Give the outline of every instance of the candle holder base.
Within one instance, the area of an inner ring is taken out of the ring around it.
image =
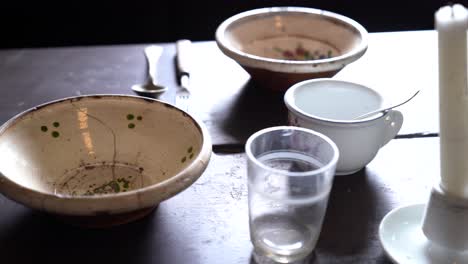
[[[460,251],[441,246],[431,241],[423,232],[422,223],[425,218],[426,204],[415,204],[394,209],[384,217],[379,227],[379,238],[385,252],[390,259],[395,263],[412,263],[416,264],[439,263],[468,263],[468,251]],[[443,230],[443,226],[438,227]]]
[[[422,224],[423,231],[427,238],[433,242],[441,246],[455,250],[462,251],[468,250],[468,228],[466,228],[468,221],[468,199],[465,199],[453,196],[443,191],[439,185],[433,187],[426,209]]]

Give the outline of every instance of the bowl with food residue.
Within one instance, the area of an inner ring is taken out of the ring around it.
[[[77,225],[93,227],[111,226],[130,222],[148,214],[160,203],[187,188],[203,174],[211,155],[211,144],[209,135],[203,124],[187,113],[171,105],[158,100],[128,95],[85,95],[75,97],[65,98],[43,104],[18,114],[0,126],[0,155],[3,162],[0,165],[0,192],[10,199],[34,209],[46,212]]]
[[[246,11],[235,15],[222,22],[218,27],[215,34],[216,43],[223,53],[235,61],[250,74],[252,80],[262,87],[273,90],[284,91],[297,82],[309,79],[331,77],[347,65],[359,59],[367,51],[367,32],[365,28],[354,20],[339,14],[318,9],[302,7],[270,7]]]

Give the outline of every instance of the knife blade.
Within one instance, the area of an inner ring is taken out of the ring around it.
[[[176,41],[176,48],[177,56],[176,60],[177,68],[177,75],[179,83],[179,86],[176,92],[175,103],[176,106],[188,113],[191,94],[190,91],[190,82],[191,52],[191,41],[186,39]]]

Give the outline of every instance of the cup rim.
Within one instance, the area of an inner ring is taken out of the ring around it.
[[[328,78],[319,78],[315,79],[305,80],[295,84],[288,89],[285,93],[284,98],[284,102],[289,111],[293,112],[295,114],[307,119],[313,119],[323,123],[339,125],[361,125],[372,122],[378,120],[387,116],[391,110],[388,110],[380,114],[373,115],[363,119],[352,120],[336,119],[326,118],[311,114],[304,111],[297,106],[295,102],[295,97],[294,97],[296,90],[302,87],[307,84],[312,83],[328,82],[337,83],[356,85],[367,89],[379,97],[383,102],[383,99],[381,95],[372,89],[364,85],[358,83],[347,81],[339,80]]]
[[[339,159],[339,150],[335,142],[333,141],[326,135],[310,129],[300,127],[290,126],[276,126],[262,129],[256,132],[249,137],[245,145],[245,152],[249,160],[250,160],[256,165],[270,172],[295,177],[306,176],[310,176],[319,174],[328,170],[332,167],[336,165]],[[311,170],[304,172],[287,172],[287,171],[274,168],[268,166],[259,161],[253,154],[251,150],[251,146],[253,141],[261,135],[269,132],[281,130],[285,130],[286,129],[300,131],[317,136],[324,140],[332,149],[334,154],[330,161],[323,166],[317,169]]]

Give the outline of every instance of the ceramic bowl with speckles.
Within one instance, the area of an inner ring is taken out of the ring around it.
[[[216,30],[215,37],[218,46],[223,53],[235,61],[251,75],[252,80],[262,87],[273,90],[284,91],[297,82],[309,79],[331,77],[347,65],[357,60],[366,52],[368,43],[366,29],[353,19],[331,12],[312,8],[298,7],[271,7],[251,10],[237,14],[223,21]]]
[[[157,100],[127,95],[89,95],[62,99],[40,105],[19,114],[0,126],[0,192],[9,198],[31,208],[51,213],[80,225],[99,227],[120,224],[135,220],[149,213],[161,202],[177,194],[188,187],[201,176],[208,164],[211,154],[211,143],[209,134],[203,124],[185,112],[169,104]]]

